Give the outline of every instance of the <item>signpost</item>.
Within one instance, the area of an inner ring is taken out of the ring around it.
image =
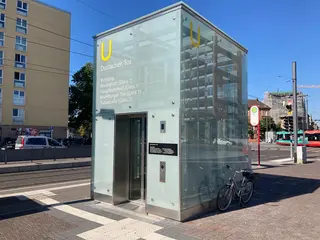
[[[260,129],[260,110],[258,106],[252,106],[250,109],[250,124],[254,127],[258,126],[257,127],[258,143],[258,166],[260,166],[260,134],[261,136]]]

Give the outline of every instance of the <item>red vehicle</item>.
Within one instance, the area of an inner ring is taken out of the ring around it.
[[[320,147],[320,130],[307,130],[309,131],[305,131],[305,135],[308,140],[308,142],[307,146],[310,147]]]

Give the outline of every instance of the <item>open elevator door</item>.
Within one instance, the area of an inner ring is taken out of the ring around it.
[[[146,190],[146,148],[147,138],[146,114],[133,114],[129,115],[116,115],[115,136],[115,145],[114,168],[114,178],[113,201],[115,205],[121,204],[127,202],[139,202],[144,205],[145,204]]]

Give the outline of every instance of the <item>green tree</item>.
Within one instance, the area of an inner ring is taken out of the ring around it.
[[[78,71],[73,75],[72,83],[69,89],[69,126],[77,130],[81,128],[87,131],[92,132],[92,112],[93,78],[93,66],[91,63],[87,63]]]
[[[260,123],[260,129],[261,133],[263,133],[267,131],[276,131],[276,125],[272,117],[268,116],[265,116],[261,118]]]

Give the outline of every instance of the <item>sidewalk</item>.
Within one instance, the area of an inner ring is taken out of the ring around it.
[[[230,210],[224,213],[213,212],[196,219],[184,223],[180,223],[151,215],[147,216],[122,210],[112,205],[90,200],[90,183],[83,181],[76,183],[67,183],[32,189],[24,189],[14,192],[0,192],[0,198],[4,207],[0,211],[0,217],[4,218],[0,222],[0,238],[13,240],[18,239],[82,240],[108,239],[157,240],[197,240],[201,239],[210,240],[246,240],[267,239],[296,240],[304,239],[308,240],[319,239],[320,231],[320,215],[318,210],[320,206],[320,161],[314,162],[302,165],[273,165],[273,167],[255,170],[258,176],[256,180],[255,194],[251,202],[244,207],[239,207],[236,202],[231,206]]]
[[[8,173],[27,172],[29,171],[48,170],[66,168],[75,168],[80,167],[91,166],[91,158],[80,158],[78,159],[58,159],[54,161],[55,160],[35,160],[37,161],[10,162],[6,164],[2,162],[0,164],[0,174],[3,173]]]

